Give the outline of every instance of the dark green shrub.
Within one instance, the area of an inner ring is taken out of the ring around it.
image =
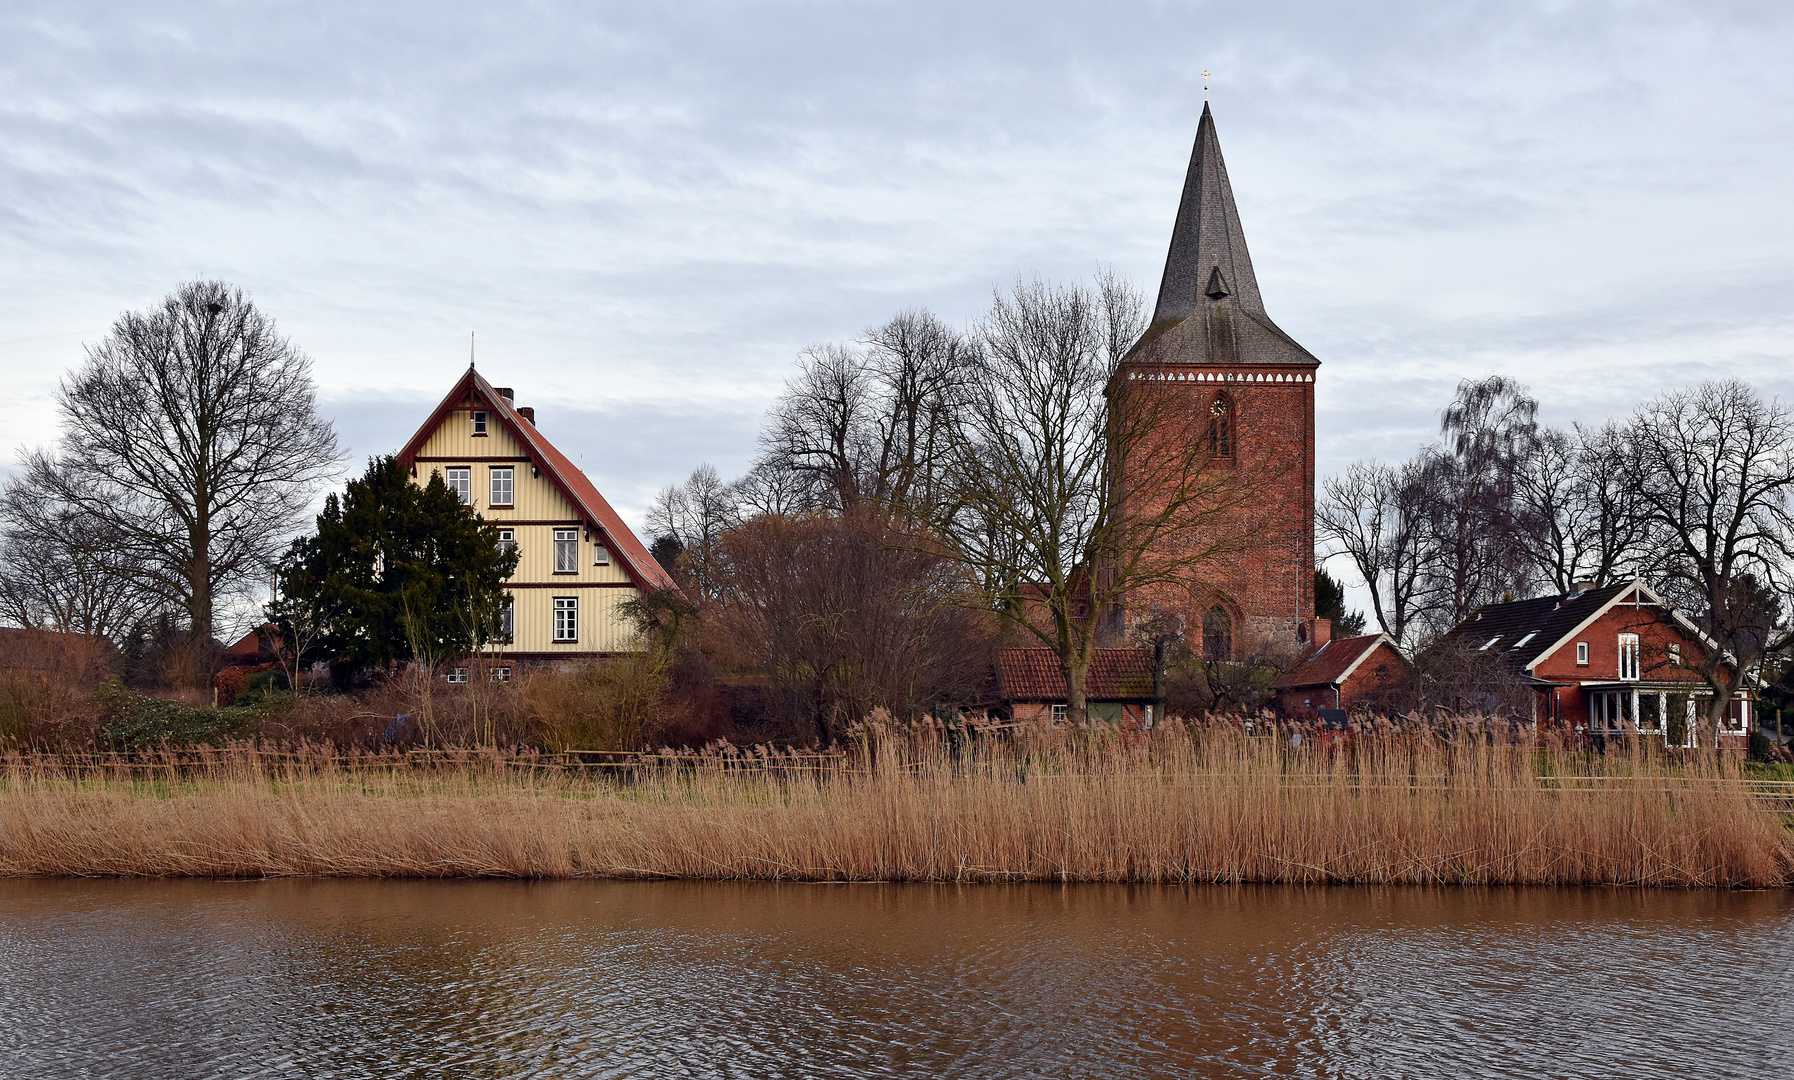
[[[257,713],[254,709],[231,707],[196,707],[150,697],[132,691],[115,681],[106,685],[97,695],[101,710],[100,736],[102,743],[119,750],[137,750],[162,745],[218,744],[255,735],[258,727]]]

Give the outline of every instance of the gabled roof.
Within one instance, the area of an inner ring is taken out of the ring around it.
[[[996,698],[1009,701],[1063,701],[1067,695],[1066,681],[1056,652],[1045,648],[1005,648],[997,650],[994,667]],[[1111,648],[1095,650],[1086,680],[1086,699],[1096,701],[1151,701],[1154,697],[1152,661],[1149,653],[1140,649]]]
[[[1273,687],[1280,689],[1320,686],[1342,686],[1357,669],[1385,643],[1400,657],[1400,650],[1387,634],[1380,633],[1329,641],[1313,654],[1274,682]]]
[[[477,406],[484,409],[527,451],[532,463],[605,539],[606,545],[619,559],[623,569],[637,587],[649,591],[678,588],[668,575],[580,469],[576,467],[478,373],[471,366],[398,454],[399,463],[410,467],[428,439],[451,411]]]
[[[1662,610],[1667,618],[1709,651],[1719,647],[1690,620],[1642,582],[1636,579],[1574,594],[1559,594],[1485,606],[1440,639],[1496,654],[1518,671],[1527,672],[1572,640],[1613,607],[1636,600],[1645,606]]]
[[[1262,301],[1209,107],[1205,103],[1186,177],[1151,326],[1130,351],[1128,359],[1139,362],[1318,365],[1319,361],[1269,320]]]
[[[1572,594],[1556,594],[1510,602],[1486,605],[1448,632],[1441,640],[1499,656],[1509,667],[1524,672],[1583,624],[1596,617],[1631,587],[1630,581]]]

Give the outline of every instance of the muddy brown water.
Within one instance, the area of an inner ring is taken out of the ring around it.
[[[764,885],[653,883],[0,881],[0,1075],[7,1077],[861,1077],[1458,1076],[1794,1077],[1794,893],[1235,887]]]

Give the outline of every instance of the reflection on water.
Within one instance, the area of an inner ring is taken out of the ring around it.
[[[774,886],[688,883],[100,882],[0,881],[0,1076],[369,1076],[1109,1077],[1114,1076],[1794,1076],[1794,898],[1788,894],[1227,887]]]

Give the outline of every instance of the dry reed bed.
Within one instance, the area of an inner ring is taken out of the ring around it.
[[[1334,882],[1772,887],[1794,884],[1794,831],[1752,799],[1732,760],[1711,755],[1671,761],[1640,752],[1596,756],[1410,737],[1363,740],[1346,749],[1300,751],[1232,734],[1167,730],[1145,744],[1021,748],[993,743],[960,755],[889,742],[833,768],[773,769],[717,757],[685,759],[680,767],[585,771],[479,756],[427,766],[366,761],[356,768],[322,755],[267,758],[244,750],[159,769],[75,770],[21,758],[0,766],[0,875],[523,877],[657,877],[827,881],[933,881]],[[1604,778],[1595,785],[1557,782],[1577,775]]]

